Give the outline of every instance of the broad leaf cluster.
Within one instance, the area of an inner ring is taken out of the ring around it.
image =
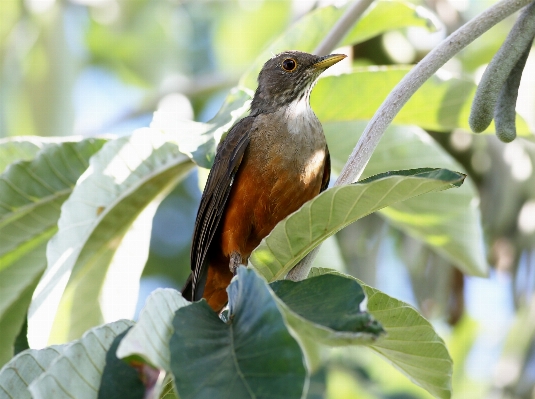
[[[302,18],[262,53],[229,94],[218,115],[207,123],[177,120],[173,115],[156,111],[151,126],[121,138],[65,139],[16,138],[0,141],[0,364],[0,397],[34,398],[65,397],[96,398],[142,397],[148,391],[167,398],[227,397],[244,398],[300,398],[306,395],[312,373],[319,367],[321,346],[365,345],[382,355],[412,380],[438,398],[450,398],[452,362],[441,338],[415,309],[347,275],[314,268],[309,278],[299,283],[281,280],[306,254],[341,229],[375,211],[391,225],[418,240],[468,274],[485,275],[488,269],[480,249],[482,240],[476,189],[466,179],[459,164],[421,129],[444,131],[465,127],[475,86],[461,79],[432,78],[402,111],[374,154],[365,172],[365,179],[350,185],[328,189],[277,225],[252,254],[249,269],[241,268],[229,288],[229,309],[221,315],[214,314],[204,301],[190,304],[176,290],[160,289],[151,293],[137,322],[125,320],[104,324],[103,294],[116,272],[127,269],[129,278],[121,281],[122,286],[135,287],[146,262],[152,216],[165,195],[195,167],[211,167],[216,145],[232,124],[247,112],[257,73],[271,53],[291,48],[311,52],[344,12],[344,8],[320,8]],[[313,93],[312,106],[323,124],[331,154],[334,172],[338,172],[378,104],[410,68],[350,68],[346,73],[321,79]],[[343,45],[356,44],[391,29],[412,26],[429,27],[429,21],[420,9],[401,1],[378,1],[344,39]],[[23,326],[27,314],[29,349],[13,357],[15,337],[27,334]],[[356,92],[368,99],[358,104],[340,99],[351,97]],[[519,136],[529,134],[526,124],[519,119],[517,129]]]

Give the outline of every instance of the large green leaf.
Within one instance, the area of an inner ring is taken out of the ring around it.
[[[386,338],[371,345],[373,349],[387,359],[397,368],[405,374],[415,383],[421,386],[438,398],[446,399],[451,397],[451,381],[453,362],[443,341],[434,330],[430,323],[411,306],[387,295],[376,289],[361,283],[368,298],[368,310],[384,327],[387,332]]]
[[[306,203],[298,210],[279,223],[251,254],[250,263],[269,281],[280,279],[286,275],[296,263],[321,242],[344,227],[369,214],[392,204],[426,193],[461,185],[464,180],[464,175],[444,169],[417,169],[405,171],[387,172],[350,185],[331,188]]]
[[[129,362],[135,361],[147,363],[153,367],[168,371],[170,371],[170,363],[169,340],[173,332],[172,322],[176,311],[180,308],[189,304],[189,301],[185,300],[179,292],[173,289],[157,289],[147,298],[145,306],[140,313],[138,322],[127,334],[120,344],[117,351],[117,356]]]
[[[240,85],[252,89],[256,88],[256,79],[261,68],[266,61],[271,58],[273,53],[277,53],[291,49],[307,52],[312,52],[323,39],[346,10],[349,5],[338,8],[332,6],[318,9],[307,14],[291,27],[278,39],[259,55],[253,64],[240,80]],[[423,9],[406,2],[397,0],[381,0],[374,3],[341,42],[340,46],[355,44],[361,42],[390,30],[411,26],[417,26],[433,28],[431,20],[424,15]]]
[[[171,356],[171,366],[179,394],[182,399],[194,398],[198,399],[219,397],[224,398],[301,398],[307,376],[300,347],[288,331],[281,314],[267,284],[253,271],[240,267],[238,271],[238,279],[233,281],[229,288],[229,320],[226,324],[211,309],[204,300],[178,309],[173,323],[175,330],[170,342]]]
[[[470,180],[457,190],[429,194],[392,205],[380,212],[391,224],[430,246],[436,252],[452,262],[467,274],[482,276],[486,275],[488,268],[484,255],[482,230],[480,222],[479,197],[476,189]],[[438,167],[461,171],[464,169],[449,154],[423,131],[416,127],[392,126],[388,128],[364,171],[364,178],[384,171],[424,167]],[[365,126],[365,122],[332,122],[324,124],[332,159],[333,169],[340,169],[347,159]]]
[[[96,156],[92,157],[88,171],[79,181],[72,194],[62,207],[58,233],[50,240],[47,250],[48,267],[35,292],[29,312],[28,335],[30,346],[39,348],[51,343],[65,342],[80,336],[89,328],[102,322],[102,316],[98,299],[108,268],[124,236],[133,222],[147,205],[159,199],[179,181],[193,165],[172,141],[172,137],[153,129],[141,129],[128,136],[109,142]],[[137,253],[132,253],[129,260],[137,269],[144,259]],[[138,247],[144,249],[150,243],[138,243]]]
[[[366,312],[361,311],[360,307],[364,297],[364,293],[357,282],[337,275],[329,275],[312,278],[297,282],[286,280],[281,280],[270,283],[271,287],[278,298],[277,302],[288,326],[298,341],[306,357],[308,369],[311,371],[316,370],[320,363],[319,352],[319,344],[326,344],[332,346],[337,346],[355,344],[368,344],[376,340],[384,331],[380,325]]]
[[[351,332],[362,331],[379,333],[383,330],[378,326],[373,326],[372,321],[366,314],[360,310],[360,305],[365,296],[361,288],[357,283],[339,276],[331,275],[327,276],[320,276],[296,282],[288,280],[279,280],[269,284],[276,295],[295,313],[312,322],[340,332]]]
[[[55,359],[63,353],[68,345],[50,346],[40,350],[29,349],[22,352],[16,356],[0,370],[0,399],[10,399],[14,398],[21,399],[33,399],[27,387],[46,370]]]
[[[367,308],[368,312],[383,326],[387,333],[385,337],[371,344],[370,347],[385,358],[395,367],[410,378],[414,383],[422,387],[439,399],[447,399],[451,397],[451,381],[453,362],[443,341],[433,328],[431,324],[412,307],[408,304],[391,297],[351,276],[345,276],[345,278],[357,280],[368,297]],[[339,273],[328,269],[322,269],[312,268],[310,277],[328,274],[340,275]]]
[[[319,119],[323,122],[334,121],[369,120],[399,81],[410,71],[411,67],[397,67],[370,67],[357,69],[353,72],[336,76],[330,76],[320,79],[312,92],[311,105]],[[459,127],[469,132],[468,117],[476,87],[472,81],[454,78],[437,73],[430,78],[411,98],[394,119],[393,124],[417,125],[425,129],[439,131],[450,131]],[[517,131],[520,136],[532,136],[526,123],[522,118],[517,117]],[[485,132],[494,132],[493,124]]]
[[[101,148],[105,141],[101,139],[89,139],[78,142],[46,143],[39,152],[33,152],[43,144],[38,140],[9,140],[0,145],[0,150],[10,148],[18,148],[17,156],[13,155],[11,159],[20,157],[24,159],[10,165],[0,176],[0,326],[2,333],[0,339],[0,364],[7,362],[13,355],[13,342],[20,329],[27,311],[33,291],[46,266],[45,252],[48,239],[56,232],[61,204],[67,199],[80,175],[87,169],[89,158]]]
[[[116,337],[134,323],[128,320],[121,320],[91,329],[85,333],[83,337],[67,345],[61,354],[46,368],[42,374],[28,386],[33,399],[60,399],[64,398],[91,399],[97,399],[103,371],[105,366],[107,352]]]

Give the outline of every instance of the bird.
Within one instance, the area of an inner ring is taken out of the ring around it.
[[[201,199],[196,218],[191,249],[191,273],[181,293],[185,298],[196,302],[204,297],[214,312],[220,312],[228,301],[226,289],[239,266],[246,265],[250,254],[263,238],[269,234],[276,224],[328,187],[330,176],[330,155],[321,124],[310,106],[310,93],[321,73],[347,56],[340,54],[321,56],[292,50],[276,54],[264,64],[258,76],[258,85],[251,103],[249,115],[234,124],[219,145]]]

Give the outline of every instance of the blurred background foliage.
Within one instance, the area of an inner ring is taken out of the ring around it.
[[[0,0],[0,137],[25,135],[58,136],[124,135],[139,127],[148,126],[156,109],[172,109],[178,117],[206,121],[217,112],[226,94],[261,51],[299,17],[316,7],[344,1],[204,0]],[[492,135],[474,135],[459,129],[448,133],[427,132],[463,166],[478,189],[490,272],[488,280],[466,276],[433,251],[388,224],[380,216],[372,215],[341,232],[325,246],[319,260],[324,266],[340,268],[395,297],[411,303],[433,322],[446,341],[455,363],[454,398],[535,398],[535,317],[533,310],[535,279],[535,146],[532,140],[521,138],[507,145],[500,142]],[[200,192],[198,174],[195,170],[162,202],[154,219],[149,258],[143,274],[139,303],[157,286],[180,287],[189,272],[189,246]],[[323,366],[313,377],[309,398],[425,398],[429,395],[364,348],[326,351]],[[350,48],[355,66],[414,64],[448,34],[491,4],[489,0],[413,0],[414,4],[431,11],[439,31],[432,33],[417,27],[387,33]],[[512,18],[489,31],[446,65],[440,73],[477,80],[510,29]],[[530,57],[524,73],[517,110],[535,132],[535,56]],[[354,106],[364,99],[355,94]]]

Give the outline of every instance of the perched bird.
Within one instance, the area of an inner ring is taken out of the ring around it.
[[[228,301],[226,290],[239,264],[246,264],[251,253],[264,237],[268,235],[277,223],[328,187],[330,175],[330,157],[322,126],[312,110],[309,101],[311,91],[319,75],[329,67],[347,56],[338,54],[318,56],[296,51],[287,51],[276,55],[265,63],[258,77],[258,86],[251,104],[250,115],[242,119],[233,126],[219,145],[201,200],[196,220],[191,253],[191,265],[192,273],[183,291],[184,297],[195,301],[204,297],[214,311],[220,311]]]

